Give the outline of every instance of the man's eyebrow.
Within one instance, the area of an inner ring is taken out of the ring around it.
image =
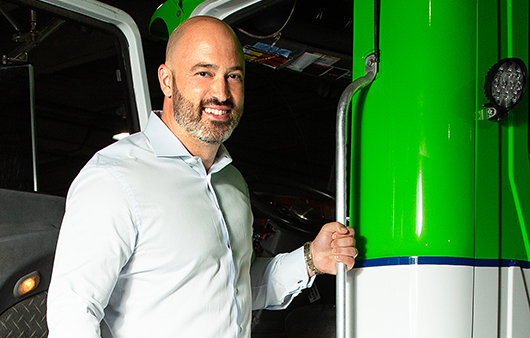
[[[227,70],[230,71],[239,71],[243,72],[244,71],[243,66],[239,65],[231,67]]]
[[[204,63],[196,63],[192,68],[192,70],[203,68],[215,70],[219,69],[219,66],[215,65],[216,64]],[[229,72],[234,71],[244,71],[243,66],[239,65],[234,66],[229,68],[228,69]]]
[[[204,68],[211,69],[215,70],[219,68],[219,67],[213,64],[205,63],[196,63],[192,68],[192,70],[199,68]]]

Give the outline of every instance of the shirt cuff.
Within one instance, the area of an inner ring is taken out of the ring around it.
[[[314,281],[316,276],[310,277],[307,270],[307,266],[304,255],[304,248],[300,247],[294,251],[285,255],[283,263],[286,266],[293,267],[289,271],[288,278],[293,284],[291,289],[299,292],[306,288],[310,288]]]

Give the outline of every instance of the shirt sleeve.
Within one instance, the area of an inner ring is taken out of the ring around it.
[[[315,277],[309,277],[307,270],[304,256],[303,247],[292,252],[284,254],[280,254],[271,259],[263,258],[256,258],[251,267],[252,295],[252,300],[253,310],[263,309],[276,310],[285,309],[297,295],[301,293],[303,289],[311,287]]]
[[[49,330],[49,338],[62,338],[66,337],[87,338],[100,337],[100,322],[104,315],[104,310],[115,287],[120,272],[132,254],[136,239],[135,216],[132,210],[131,197],[128,193],[123,180],[110,168],[103,168],[87,165],[72,184],[68,195],[65,214],[60,231],[48,297],[47,317]]]

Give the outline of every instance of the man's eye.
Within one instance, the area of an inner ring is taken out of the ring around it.
[[[200,76],[204,77],[208,75],[208,73],[204,71],[196,73]]]
[[[239,74],[232,74],[228,75],[228,78],[232,80],[240,81],[242,80],[242,76]]]

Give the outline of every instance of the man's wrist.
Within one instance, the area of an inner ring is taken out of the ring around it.
[[[311,251],[311,241],[309,241],[304,244],[304,254],[306,265],[308,269],[309,272],[314,275],[319,275],[323,274],[322,272],[317,269],[312,258]]]

